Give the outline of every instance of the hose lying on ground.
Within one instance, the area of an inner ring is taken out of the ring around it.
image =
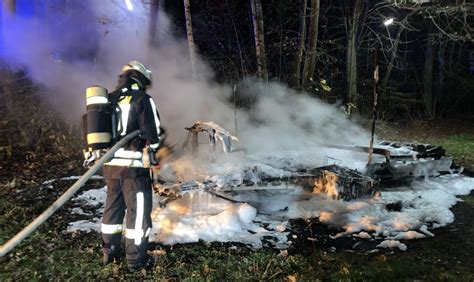
[[[112,158],[114,153],[128,142],[139,134],[139,129],[123,137],[119,142],[118,142],[83,175],[58,199],[47,209],[32,222],[12,238],[6,243],[0,247],[0,258],[5,255],[29,235],[33,232],[42,224],[72,197],[84,184],[88,180],[98,171],[101,166]]]

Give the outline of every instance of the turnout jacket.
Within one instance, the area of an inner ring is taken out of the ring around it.
[[[104,176],[112,178],[134,178],[142,176],[149,176],[148,168],[144,168],[143,163],[143,150],[147,145],[156,150],[159,146],[162,133],[160,126],[160,117],[152,97],[143,91],[139,90],[133,86],[120,89],[110,94],[110,99],[117,104],[116,112],[117,120],[116,124],[117,134],[119,138],[124,136],[136,130],[140,130],[140,134],[115,153],[113,159],[104,165]]]

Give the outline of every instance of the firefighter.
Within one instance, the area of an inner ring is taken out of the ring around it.
[[[124,136],[128,133],[139,130],[139,136],[133,139],[125,146],[117,151],[112,159],[104,165],[104,174],[107,185],[107,197],[102,221],[101,230],[103,242],[103,264],[106,265],[119,258],[122,252],[121,243],[121,235],[125,229],[125,251],[129,270],[134,271],[146,266],[149,261],[147,254],[148,239],[152,226],[151,218],[152,200],[152,187],[147,152],[157,151],[163,131],[160,127],[160,117],[152,97],[145,92],[152,84],[151,72],[143,63],[136,61],[131,61],[122,68],[117,89],[110,94],[110,100],[117,105],[115,110],[118,116],[116,124],[117,136]],[[125,226],[122,224],[127,209]]]

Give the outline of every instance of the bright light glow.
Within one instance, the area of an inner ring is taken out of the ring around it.
[[[125,3],[128,9],[128,10],[132,11],[133,10],[133,6],[131,0],[125,0]]]
[[[393,24],[394,20],[394,18],[389,18],[387,19],[382,23],[386,26],[390,26],[389,25]]]

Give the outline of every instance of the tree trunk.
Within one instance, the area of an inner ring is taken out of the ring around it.
[[[191,67],[192,74],[193,78],[197,78],[196,61],[196,53],[194,41],[193,36],[192,23],[190,5],[190,0],[184,0],[185,15],[186,21],[186,25],[188,44],[190,53]]]
[[[348,86],[347,95],[347,114],[350,116],[352,112],[352,108],[356,107],[357,99],[357,58],[356,60],[355,36],[354,31],[351,31],[351,35],[348,40],[347,55],[347,88]]]
[[[401,25],[397,33],[397,34],[394,45],[392,48],[393,49],[391,53],[392,53],[389,64],[387,67],[387,70],[384,77],[382,84],[382,91],[385,91],[386,87],[386,86],[388,83],[389,78],[394,65],[395,59],[397,56],[398,46],[399,46],[401,34],[404,29],[404,27],[405,26]]]
[[[442,40],[438,42],[439,47],[438,48],[437,64],[438,68],[438,76],[436,80],[435,87],[436,91],[435,92],[435,98],[434,102],[436,106],[436,113],[439,117],[445,109],[445,106],[442,110],[440,107],[442,105],[442,101],[446,101],[444,100],[446,92],[445,91],[445,79],[446,79],[445,75],[446,67],[445,62],[445,58],[447,42]]]
[[[3,13],[4,10],[3,5],[4,4],[0,3],[0,58],[3,58],[4,50],[4,40],[3,25],[4,27],[3,18],[4,18]],[[3,68],[2,63],[0,60],[0,69]]]
[[[306,36],[306,21],[307,1],[309,0],[303,0],[303,9],[301,14],[300,25],[300,36],[298,50],[294,65],[294,69],[292,78],[291,83],[292,86],[299,88],[301,85],[301,65],[302,63],[305,46]]]
[[[395,41],[393,48],[392,53],[388,67],[383,80],[382,85],[383,91],[385,91],[385,89],[391,74],[391,72],[393,69],[394,63],[397,56],[398,49],[400,42],[400,38],[403,31],[405,30],[407,23],[408,20],[411,16],[419,11],[418,9],[414,9],[404,17],[402,21],[400,21],[400,26],[396,36]]]
[[[8,15],[6,14],[14,15],[16,12],[16,0],[5,0],[0,2],[0,59],[3,55],[5,51],[6,53],[6,44],[5,40],[4,31],[7,27],[7,22]]]
[[[431,118],[435,118],[435,103],[433,87],[433,70],[435,55],[435,47],[431,43],[426,47],[425,62],[423,72],[423,96],[427,115]]]
[[[320,0],[311,0],[311,5],[310,24],[309,33],[308,35],[309,39],[306,58],[303,70],[303,86],[306,90],[312,85],[315,67],[316,51],[317,47],[318,31],[319,13],[320,7]]]
[[[15,14],[16,10],[16,0],[4,0],[5,6],[4,8],[6,8],[5,11],[7,11],[11,13],[11,14]]]
[[[356,45],[358,29],[358,22],[363,6],[363,0],[356,0],[352,13],[350,20],[349,27],[347,51],[346,61],[347,73],[347,106],[347,114],[350,116],[352,113],[352,108],[356,107],[358,98],[357,87],[357,58]]]
[[[157,25],[158,20],[159,4],[159,0],[151,0],[150,3],[150,11],[149,32],[149,46],[154,46],[158,43],[156,41]]]
[[[228,2],[228,0],[225,1],[228,15],[232,23],[232,25],[238,49],[238,55],[239,53],[241,72],[242,76],[245,76],[247,72],[247,68],[245,66],[245,61],[243,57],[243,54],[239,36],[236,25],[234,19],[233,15],[230,10]]]
[[[261,0],[250,0],[254,30],[254,35],[256,52],[257,66],[257,77],[258,77],[265,81],[268,81],[268,75],[265,49],[264,36],[263,15],[262,11]]]

